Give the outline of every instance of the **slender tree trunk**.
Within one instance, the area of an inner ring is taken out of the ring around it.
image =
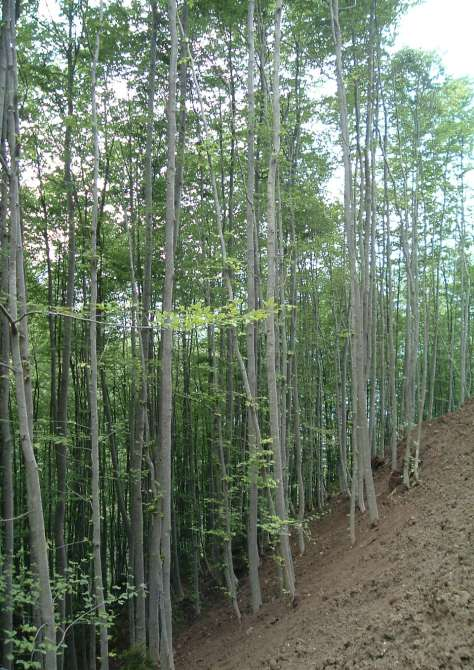
[[[28,347],[28,326],[23,258],[23,246],[20,219],[19,166],[19,145],[16,140],[19,135],[16,41],[16,4],[14,0],[8,0],[4,7],[5,50],[1,53],[7,60],[6,91],[7,116],[6,120],[9,167],[9,197],[10,219],[9,239],[10,247],[8,285],[11,338],[10,342],[14,372],[20,441],[25,462],[26,492],[33,564],[39,587],[39,611],[41,628],[38,632],[37,642],[43,641],[45,648],[44,662],[46,670],[56,670],[56,630],[49,572],[49,564],[39,472],[33,447],[33,409]],[[19,311],[22,317],[19,322]]]
[[[356,226],[352,193],[352,171],[350,151],[349,128],[346,93],[343,76],[342,49],[342,41],[339,20],[339,0],[331,0],[331,16],[333,36],[336,52],[336,69],[341,133],[344,169],[344,210],[345,230],[349,257],[351,281],[351,314],[352,342],[351,354],[352,360],[353,408],[355,424],[354,429],[357,446],[353,453],[353,462],[357,471],[362,470],[366,487],[370,523],[375,525],[378,521],[378,512],[370,461],[370,450],[367,414],[367,381],[364,349],[363,308],[361,296],[361,287],[357,265],[356,238]],[[353,525],[351,522],[351,535],[354,541]],[[359,499],[361,494],[359,489]]]
[[[247,81],[248,121],[247,149],[248,153],[247,176],[247,206],[246,210],[247,236],[247,290],[248,308],[250,312],[256,309],[255,270],[255,245],[254,241],[255,229],[255,89],[254,79],[255,57],[254,21],[255,0],[249,0],[247,20],[248,76]],[[256,460],[257,452],[257,433],[251,409],[247,409],[249,460],[249,507],[248,540],[249,571],[252,609],[255,614],[262,605],[262,601],[259,574],[258,532],[257,528],[258,520],[258,468]],[[257,397],[256,335],[256,323],[251,320],[247,327],[247,373],[252,397]]]
[[[223,541],[224,553],[224,569],[227,593],[232,603],[234,611],[239,622],[242,620],[237,598],[237,580],[235,576],[233,559],[232,542],[231,507],[229,491],[227,468],[224,445],[224,439],[222,421],[223,409],[219,389],[219,365],[216,351],[214,326],[210,326],[208,330],[210,361],[212,368],[212,393],[214,400],[213,434],[216,445],[216,454],[220,469],[220,482],[218,486],[222,501],[222,517],[224,537]],[[221,360],[224,348],[221,344]]]
[[[90,428],[92,479],[92,515],[93,537],[94,589],[96,609],[99,620],[98,626],[100,638],[100,670],[108,670],[109,665],[108,650],[108,632],[107,615],[104,598],[101,540],[100,483],[99,439],[98,389],[97,328],[98,257],[97,248],[97,233],[99,206],[98,190],[99,168],[99,146],[96,97],[97,77],[97,69],[100,46],[100,23],[99,30],[96,35],[95,46],[93,57],[91,79],[92,103],[92,129],[94,152],[94,172],[92,188],[91,254],[90,334],[90,378],[89,383],[90,405]],[[102,0],[100,6],[100,20],[102,20]]]
[[[175,191],[176,169],[176,91],[178,48],[177,17],[177,7],[176,0],[168,0],[168,17],[171,43],[168,88],[167,121],[167,151],[165,254],[165,274],[163,294],[163,311],[165,319],[161,340],[161,371],[159,417],[160,443],[160,490],[162,498],[161,546],[163,585],[163,607],[160,611],[162,616],[160,630],[160,667],[164,670],[174,670],[172,627],[171,594],[170,590],[171,576],[171,543],[172,453],[172,370],[173,336],[171,323],[167,321],[166,315],[171,313],[173,308],[174,266],[174,237],[176,221]],[[152,523],[156,525],[156,514]]]
[[[428,372],[428,358],[429,336],[429,320],[428,313],[427,296],[425,298],[424,317],[423,362],[422,371],[419,388],[418,413],[418,421],[416,431],[415,451],[414,462],[414,478],[417,483],[420,479],[419,472],[422,429],[426,399]]]
[[[137,596],[135,611],[135,644],[143,648],[146,646],[146,610],[142,489],[142,465],[146,426],[150,426],[148,411],[150,400],[148,391],[150,371],[150,362],[152,355],[152,336],[149,323],[152,297],[153,218],[153,202],[152,165],[154,122],[154,104],[156,81],[157,37],[158,13],[156,1],[151,0],[151,18],[150,57],[148,77],[144,186],[145,196],[145,259],[144,263],[140,344],[140,355],[141,369],[140,390],[136,410],[136,433],[131,458],[131,511],[132,549],[134,580]],[[150,646],[157,648],[158,642],[152,643],[154,636],[158,635],[157,604],[152,602],[155,597],[150,584]],[[138,293],[133,279],[132,291],[138,300]],[[129,249],[130,262],[133,266],[133,250]]]
[[[462,406],[469,394],[468,381],[467,355],[468,351],[470,298],[471,289],[469,268],[466,251],[467,241],[465,215],[465,181],[464,177],[465,173],[464,162],[464,140],[461,145],[459,172],[460,210],[460,232],[459,243],[460,251],[459,255],[460,265],[461,298],[460,305],[460,372],[460,396],[459,401]]]
[[[177,119],[178,131],[178,136],[176,158],[175,202],[175,214],[176,226],[174,238],[175,253],[179,235],[181,204],[181,198],[183,186],[183,178],[185,151],[186,129],[186,90],[188,78],[188,62],[186,56],[186,45],[183,38],[180,45],[178,76],[179,110]],[[188,25],[189,9],[187,0],[185,0],[182,9],[182,24],[184,33],[186,34]]]
[[[287,506],[285,496],[282,448],[280,438],[280,425],[276,368],[276,331],[275,314],[276,310],[277,254],[277,218],[276,185],[277,171],[280,149],[280,56],[282,0],[277,0],[275,8],[275,38],[273,56],[272,138],[267,189],[267,245],[268,267],[267,302],[268,315],[266,322],[266,334],[267,348],[266,352],[268,395],[270,418],[270,427],[276,484],[275,497],[276,502],[275,506],[280,526],[280,552],[283,563],[284,585],[292,601],[295,596],[294,572],[287,519]]]
[[[404,178],[404,189],[405,215],[401,225],[401,240],[407,275],[406,330],[405,382],[404,387],[405,419],[407,433],[403,467],[403,483],[409,489],[412,460],[412,455],[415,445],[416,393],[420,394],[418,356],[420,321],[419,312],[418,267],[417,253],[418,239],[418,183],[419,175],[418,152],[415,148],[415,185],[412,200],[411,223],[409,220],[410,216],[408,198],[408,188],[406,174]],[[418,147],[417,109],[415,105],[415,131],[414,146]],[[403,150],[400,145],[399,152]]]
[[[67,567],[67,555],[65,533],[67,457],[68,415],[68,395],[73,321],[71,317],[65,316],[63,324],[60,379],[59,384],[56,433],[63,439],[56,445],[57,495],[55,518],[56,568],[59,575],[64,578]],[[71,121],[74,113],[73,100],[74,56],[74,45],[72,39],[72,27],[73,19],[72,6],[68,6],[68,12],[69,34],[67,52],[67,118],[65,130],[64,157],[64,182],[66,194],[68,237],[66,295],[64,306],[68,312],[73,310],[74,300],[75,257],[76,252],[73,189],[71,169],[72,153],[72,134]],[[66,619],[66,595],[59,600],[60,623],[63,627]],[[61,649],[58,658],[58,668],[62,669],[64,661]]]
[[[391,468],[393,472],[398,470],[398,452],[397,445],[398,423],[398,412],[396,390],[396,345],[394,333],[393,313],[394,309],[393,292],[391,230],[390,208],[388,192],[388,172],[386,159],[384,162],[384,219],[386,239],[385,250],[386,254],[387,328],[387,333],[388,385],[388,399],[389,449],[391,460]],[[387,156],[388,142],[388,122],[386,109],[384,107],[384,131],[383,148],[384,156]]]
[[[289,394],[288,413],[291,417],[290,409],[292,409],[296,466],[296,478],[298,486],[297,526],[298,544],[300,555],[304,553],[305,549],[304,530],[303,526],[306,502],[303,469],[303,446],[301,437],[298,362],[296,354],[297,336],[297,299],[298,295],[297,282],[297,250],[296,217],[294,198],[295,181],[298,162],[301,127],[301,117],[300,100],[301,96],[300,83],[300,61],[301,55],[298,41],[296,45],[295,82],[294,86],[295,106],[295,120],[291,148],[291,162],[289,183],[290,191],[290,222],[291,260],[290,265],[291,293],[290,349],[287,370],[287,384],[290,389]]]
[[[1,311],[0,316],[0,437],[2,494],[1,499],[4,533],[3,537],[2,568],[3,587],[2,592],[3,609],[0,619],[2,646],[0,656],[2,663],[6,670],[13,670],[12,652],[14,647],[9,636],[13,635],[13,612],[14,608],[13,589],[14,549],[14,487],[13,464],[13,442],[11,432],[9,404],[9,375],[10,341],[9,323],[6,315]],[[9,239],[7,225],[7,208],[8,186],[7,176],[4,170],[2,173],[0,209],[0,300],[8,297],[9,256]],[[3,139],[1,149],[5,157]]]

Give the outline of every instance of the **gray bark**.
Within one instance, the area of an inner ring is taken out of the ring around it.
[[[295,584],[293,563],[289,538],[287,503],[285,495],[282,450],[280,435],[280,424],[276,367],[276,323],[275,314],[276,310],[277,268],[277,214],[276,185],[277,171],[280,149],[280,57],[282,0],[277,0],[275,8],[274,23],[275,38],[273,52],[272,118],[272,138],[267,187],[267,246],[268,268],[267,299],[266,340],[267,344],[266,353],[268,396],[270,419],[270,431],[274,463],[274,474],[276,482],[275,499],[275,507],[280,526],[279,537],[281,558],[283,563],[284,585],[291,599],[295,598]]]
[[[346,91],[343,77],[342,40],[339,21],[339,0],[331,0],[330,6],[333,36],[336,53],[336,68],[340,123],[344,168],[344,213],[345,231],[349,258],[351,282],[351,313],[352,345],[351,349],[354,423],[353,438],[355,437],[357,446],[353,451],[353,461],[355,469],[359,471],[359,487],[358,496],[361,497],[360,484],[360,473],[362,473],[366,489],[370,523],[375,525],[378,521],[378,512],[370,461],[370,450],[367,414],[367,387],[366,354],[364,341],[363,306],[362,293],[357,264],[356,235],[356,225],[352,192],[352,171]],[[351,535],[353,536],[353,523],[351,523]]]
[[[0,316],[0,434],[2,495],[1,499],[3,522],[3,548],[1,574],[4,581],[3,590],[3,609],[0,619],[2,646],[0,653],[0,658],[6,670],[13,670],[13,661],[8,657],[12,654],[13,646],[7,636],[13,633],[13,592],[14,546],[14,489],[13,466],[13,445],[10,422],[9,401],[9,372],[10,340],[9,323],[6,315],[1,311]],[[8,180],[4,170],[2,176],[0,207],[0,298],[2,302],[8,298],[9,248],[9,242],[7,226],[7,210]]]
[[[247,76],[248,124],[247,147],[247,198],[246,219],[247,249],[247,287],[248,311],[256,310],[255,265],[255,245],[254,240],[255,232],[255,89],[254,77],[255,61],[254,18],[255,6],[255,0],[248,1],[247,31],[248,69]],[[259,575],[258,530],[258,487],[257,483],[258,469],[256,464],[257,446],[257,431],[254,423],[252,410],[248,409],[247,413],[249,460],[249,507],[248,540],[249,574],[250,581],[252,609],[254,613],[258,611],[262,604],[262,599]],[[250,389],[253,397],[257,395],[256,334],[256,322],[250,321],[247,328],[247,371]]]
[[[103,576],[101,546],[100,478],[99,463],[99,427],[98,404],[98,370],[97,347],[97,297],[98,285],[97,281],[98,265],[97,242],[98,209],[99,205],[98,192],[99,166],[99,146],[96,97],[97,73],[100,45],[100,25],[96,37],[91,72],[91,82],[92,114],[91,118],[94,153],[94,167],[92,191],[91,250],[90,325],[90,378],[89,382],[90,412],[91,463],[92,475],[92,516],[93,536],[94,592],[97,612],[100,641],[100,670],[108,670],[109,665],[108,652],[108,630],[106,609],[104,599]],[[102,0],[99,11],[102,19]]]
[[[65,576],[67,567],[67,555],[65,533],[66,493],[67,451],[68,421],[68,401],[69,373],[71,354],[72,331],[73,319],[65,315],[63,325],[61,363],[56,424],[56,433],[64,440],[56,445],[57,495],[55,520],[56,568],[59,575]],[[67,54],[67,116],[65,130],[64,157],[64,184],[66,193],[68,236],[66,297],[63,305],[68,311],[72,311],[74,303],[75,250],[75,232],[73,186],[71,170],[72,150],[72,134],[71,123],[74,111],[73,104],[74,52],[74,44],[72,38],[72,25],[73,19],[72,8],[68,7],[69,32]],[[60,623],[63,626],[66,618],[66,596],[62,596],[59,603]],[[59,670],[63,667],[63,653],[60,649],[58,660]]]
[[[162,508],[161,535],[162,576],[163,582],[160,635],[160,667],[164,670],[174,670],[171,600],[170,586],[171,580],[171,551],[172,443],[172,371],[173,333],[171,324],[166,322],[166,315],[171,313],[173,308],[174,266],[174,238],[176,222],[175,188],[176,182],[176,91],[178,48],[177,9],[176,0],[168,0],[168,18],[171,44],[168,86],[167,125],[167,151],[165,250],[165,274],[163,294],[163,311],[165,318],[161,339],[161,370],[159,416],[160,444],[160,465],[159,478]],[[158,522],[156,513],[152,519],[153,526]]]
[[[37,639],[43,641],[45,648],[44,662],[46,670],[56,670],[56,630],[49,572],[49,562],[39,473],[33,446],[33,410],[28,345],[28,320],[26,314],[26,298],[23,259],[23,246],[20,221],[19,178],[19,146],[17,139],[19,132],[17,90],[16,26],[15,19],[16,4],[14,0],[8,0],[4,7],[5,55],[7,64],[6,91],[7,115],[6,122],[9,165],[10,250],[9,265],[9,313],[11,320],[11,350],[14,373],[20,441],[25,464],[27,503],[34,570],[39,583],[39,610],[41,630]],[[18,316],[22,319],[17,328]]]
[[[140,339],[140,355],[141,371],[140,388],[136,411],[136,428],[134,443],[132,448],[130,481],[131,487],[131,515],[132,563],[135,588],[137,592],[135,611],[135,644],[146,647],[146,609],[142,493],[142,472],[145,431],[148,420],[148,410],[149,400],[148,387],[149,361],[152,355],[152,338],[149,324],[151,304],[152,282],[151,270],[154,247],[153,242],[153,204],[152,159],[154,119],[154,103],[156,83],[157,36],[158,13],[156,1],[151,0],[151,9],[150,59],[148,77],[144,185],[145,195],[145,252]],[[139,302],[134,278],[132,284],[133,300]],[[129,250],[131,267],[133,267],[133,250],[130,246]],[[151,621],[152,637],[157,631],[157,627]]]

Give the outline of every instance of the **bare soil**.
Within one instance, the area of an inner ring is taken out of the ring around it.
[[[460,411],[425,424],[423,434],[421,484],[407,492],[398,487],[391,495],[388,484],[390,473],[387,467],[377,471],[376,481],[381,521],[377,529],[370,529],[365,514],[358,519],[358,543],[351,549],[348,532],[348,501],[340,497],[333,499],[328,515],[313,524],[305,555],[296,559],[298,599],[294,608],[278,599],[274,567],[269,559],[262,568],[262,579],[267,601],[258,615],[248,614],[248,586],[242,583],[241,606],[244,613],[242,624],[238,624],[228,604],[215,605],[180,635],[176,642],[177,670],[269,670],[378,669],[454,670],[474,667],[474,400],[470,400]]]

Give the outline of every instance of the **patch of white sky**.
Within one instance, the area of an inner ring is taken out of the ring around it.
[[[419,4],[409,9],[402,17],[396,31],[396,35],[392,51],[395,52],[406,47],[435,52],[439,55],[447,75],[454,77],[468,77],[474,79],[474,50],[472,34],[472,27],[474,23],[474,0],[422,0]],[[343,174],[342,169],[335,171],[328,184],[329,195],[338,199],[342,197]],[[328,82],[329,87],[334,90],[335,82]]]
[[[436,52],[440,57],[443,66],[447,75],[457,78],[466,77],[474,81],[474,44],[472,36],[472,28],[474,24],[474,0],[426,0],[414,7],[403,16],[400,22],[394,47],[397,50],[407,47]],[[467,212],[472,213],[474,185],[474,172],[471,168],[466,175],[466,185],[471,193],[467,193]],[[455,241],[450,240],[447,246],[455,246]]]
[[[440,56],[448,75],[456,77],[474,77],[474,50],[472,34],[472,28],[474,24],[474,0],[427,0],[408,11],[401,20],[395,45],[396,49],[407,47],[418,48],[429,51],[436,51]]]

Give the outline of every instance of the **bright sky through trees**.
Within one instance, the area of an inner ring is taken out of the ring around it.
[[[472,38],[472,26],[474,22],[474,3],[470,0],[427,0],[407,13],[401,22],[398,38],[395,45],[397,49],[405,47],[420,48],[426,50],[434,50],[439,53],[448,73],[453,76],[474,76],[474,52]]]
[[[410,10],[402,19],[397,40],[395,45],[397,49],[405,47],[420,48],[426,50],[434,50],[439,53],[448,72],[453,76],[474,76],[474,50],[472,44],[472,27],[474,23],[474,0],[426,0],[418,6]],[[48,18],[54,16],[57,9],[55,0],[40,0],[39,7],[41,14]]]

